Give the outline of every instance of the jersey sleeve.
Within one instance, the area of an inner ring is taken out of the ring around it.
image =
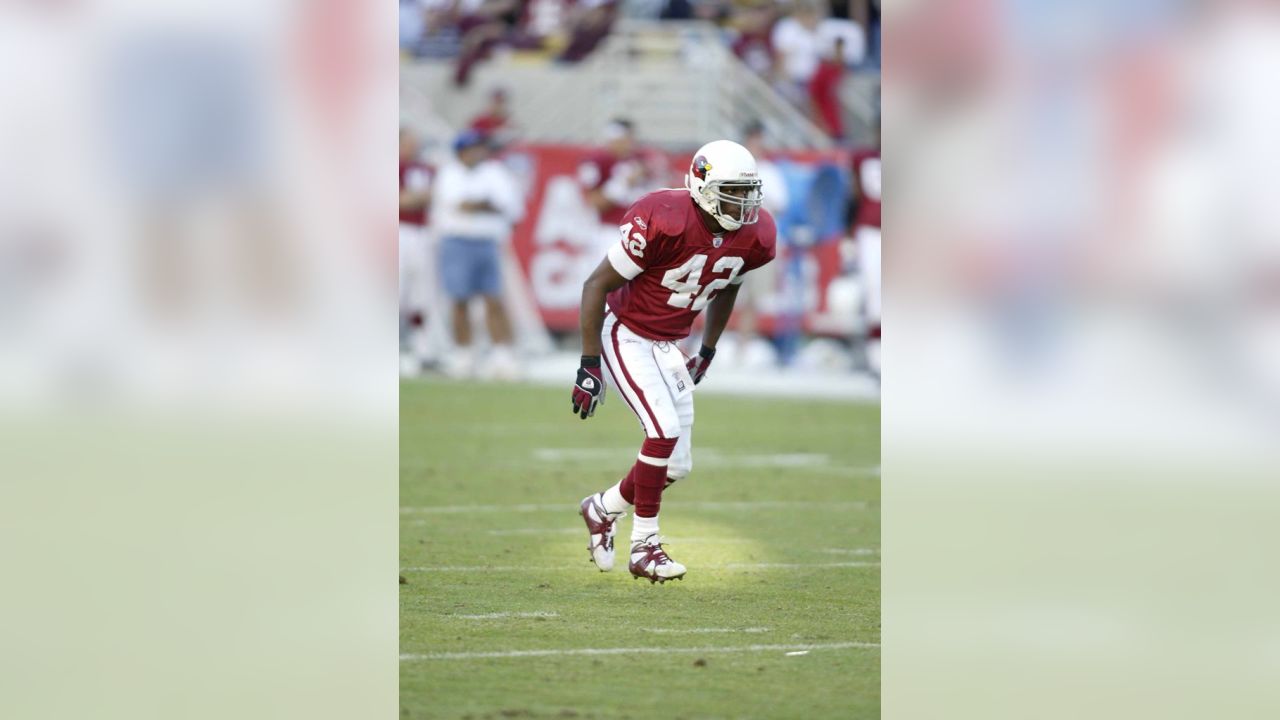
[[[610,246],[607,257],[611,265],[620,275],[629,280],[633,279],[642,273],[651,263],[656,252],[656,229],[651,229],[656,224],[650,210],[643,201],[630,207],[625,215],[631,220],[619,226],[620,236],[618,241]]]

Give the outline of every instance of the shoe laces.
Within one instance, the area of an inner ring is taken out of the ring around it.
[[[643,548],[641,552],[646,553],[655,560],[657,564],[664,564],[669,562],[673,562],[665,552],[663,545],[663,538],[657,535],[651,535],[639,544]]]

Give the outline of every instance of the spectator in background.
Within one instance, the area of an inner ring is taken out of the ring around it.
[[[425,9],[417,0],[399,0],[399,43],[402,50],[414,50],[417,43],[422,39],[426,32]]]
[[[400,0],[401,49],[420,57],[446,58],[455,56],[459,50],[458,22],[456,0]]]
[[[531,10],[532,4],[526,0],[459,0],[458,5],[461,16],[458,21],[458,30],[461,35],[461,48],[458,55],[454,81],[459,88],[466,86],[476,65],[490,56],[495,48],[503,46],[526,50],[534,50],[544,47],[544,38],[535,32],[535,18]]]
[[[847,17],[863,29],[866,51],[865,66],[869,69],[879,69],[880,57],[880,0],[849,0],[845,3],[847,7]]]
[[[400,342],[403,357],[402,370],[407,374],[416,374],[425,368],[431,361],[426,325],[428,321],[437,322],[436,318],[427,318],[434,285],[430,276],[429,245],[427,234],[427,213],[430,200],[431,168],[420,160],[421,144],[416,133],[409,127],[401,126],[399,138],[399,288]]]
[[[512,131],[511,120],[506,91],[501,88],[494,88],[490,95],[490,102],[481,113],[473,118],[469,124],[470,129],[477,131],[491,141],[505,141]]]
[[[789,13],[774,25],[771,35],[771,44],[779,63],[780,76],[777,81],[777,89],[797,106],[807,106],[809,84],[819,64],[820,46],[819,25],[822,19],[822,7],[813,0],[797,0]]]
[[[839,96],[840,83],[845,73],[845,39],[837,35],[832,42],[830,52],[825,54],[811,80],[809,90],[812,117],[817,125],[824,130],[836,141],[841,141],[844,137],[843,121]]]
[[[569,23],[570,30],[568,44],[557,59],[562,62],[571,63],[579,62],[592,52],[611,30],[618,13],[618,0],[578,0],[570,12]]]
[[[517,0],[459,0],[458,5],[459,12],[458,29],[461,39],[461,46],[457,61],[454,80],[459,88],[468,84],[472,70],[477,63],[488,57],[492,49],[506,37],[520,19],[521,3]]]
[[[446,293],[452,302],[452,327],[456,350],[446,364],[445,371],[456,378],[478,372],[482,377],[513,378],[518,370],[511,348],[512,333],[502,300],[501,273],[501,249],[509,239],[512,227],[524,214],[523,201],[515,179],[502,163],[492,158],[486,139],[473,129],[458,135],[454,146],[457,159],[440,169],[434,201],[435,231],[441,239],[440,260],[442,279]],[[468,306],[475,297],[483,298],[489,337],[493,345],[485,363],[478,363],[471,353],[472,337]]]
[[[611,121],[604,130],[605,148],[594,153],[578,168],[578,179],[588,203],[598,211],[601,222],[610,227],[610,241],[615,239],[617,225],[621,224],[627,208],[657,184],[644,155],[638,146],[633,125],[629,120],[620,118]]]
[[[694,18],[694,4],[693,0],[662,0],[659,15],[659,19],[664,20],[690,20]]]
[[[776,4],[769,2],[755,2],[750,5],[743,7],[731,18],[730,25],[735,33],[731,48],[737,57],[752,70],[772,84],[775,74],[775,55],[771,40],[771,32],[777,20]]]

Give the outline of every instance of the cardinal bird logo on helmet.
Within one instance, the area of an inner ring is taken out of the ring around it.
[[[705,156],[700,155],[694,158],[692,166],[692,174],[699,179],[705,179],[707,172],[713,168]]]

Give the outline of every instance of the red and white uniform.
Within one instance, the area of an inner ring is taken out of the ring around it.
[[[409,313],[426,311],[433,287],[432,276],[433,263],[430,258],[427,232],[428,212],[426,207],[416,210],[401,210],[399,217],[399,261],[400,303],[402,310]],[[401,161],[399,167],[399,186],[401,191],[424,191],[429,190],[433,175],[430,167],[422,163]]]
[[[687,371],[684,356],[674,342],[688,336],[694,319],[723,287],[742,282],[746,273],[770,262],[775,256],[776,229],[772,216],[762,209],[758,222],[731,232],[713,233],[706,228],[687,189],[655,191],[643,197],[626,211],[620,239],[610,247],[607,257],[613,268],[630,282],[609,294],[603,334],[604,366],[611,381],[639,419],[648,438],[679,438],[668,468],[668,476],[679,479],[691,469],[690,443],[693,418],[693,383]]]
[[[854,152],[852,160],[852,171],[860,182],[861,194],[854,222],[853,234],[859,258],[859,269],[866,291],[866,314],[869,321],[878,326],[881,319],[881,164],[880,151],[875,148],[866,148]]]

